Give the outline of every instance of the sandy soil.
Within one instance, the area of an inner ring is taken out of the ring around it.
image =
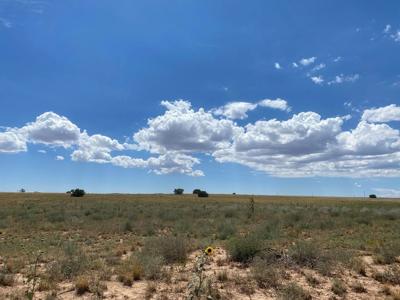
[[[230,262],[224,249],[216,248],[213,255],[209,257],[204,269],[205,278],[211,279],[212,287],[218,291],[222,298],[231,300],[242,299],[256,300],[277,298],[277,292],[272,289],[260,289],[252,279],[249,268],[237,263]],[[107,288],[104,292],[103,299],[125,300],[130,299],[161,299],[186,299],[188,292],[188,284],[192,277],[195,261],[202,252],[198,251],[191,254],[186,265],[180,266],[167,267],[171,276],[169,282],[155,282],[137,281],[130,287],[125,286],[112,277],[110,281],[103,282]],[[387,266],[376,265],[370,255],[362,257],[367,266],[367,276],[362,276],[352,271],[347,270],[335,275],[345,282],[347,292],[344,299],[390,299],[381,292],[383,285],[370,277],[374,271],[383,271]],[[295,282],[311,293],[313,299],[342,299],[331,292],[332,278],[324,277],[312,270],[302,269],[286,270],[286,277],[283,283]],[[22,275],[18,273],[13,287],[0,287],[0,299],[18,299],[22,299],[27,286]],[[78,297],[75,291],[73,284],[69,282],[64,282],[58,285],[57,298],[65,300],[78,299],[86,300],[91,299],[97,299],[90,292]],[[312,274],[320,282],[315,287],[310,285],[306,279],[306,274]],[[356,293],[351,288],[357,281],[368,291],[365,293]],[[36,292],[34,298],[44,300],[49,292]],[[220,272],[226,272],[228,280],[222,282],[217,279]],[[154,287],[154,291],[149,294],[148,289],[149,285]],[[389,287],[393,290],[400,287]]]

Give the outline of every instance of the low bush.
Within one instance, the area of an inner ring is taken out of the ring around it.
[[[344,296],[342,295],[346,294],[347,290],[345,285],[342,281],[338,279],[334,279],[332,283],[331,290],[333,293],[339,296]]]
[[[77,278],[75,282],[75,290],[77,295],[81,295],[85,294],[85,293],[90,291],[89,286],[89,280],[86,278],[88,277],[81,276]]]
[[[352,287],[352,291],[354,291],[356,293],[366,293],[367,291],[365,287],[363,286],[361,282],[356,282]]]
[[[180,236],[176,237],[172,236],[162,236],[164,237],[151,238],[146,242],[142,251],[143,254],[155,257],[159,256],[163,258],[164,262],[168,264],[178,263],[182,263],[186,262],[188,250],[187,242],[185,238]]]
[[[373,274],[373,278],[378,281],[382,283],[386,283],[396,285],[400,284],[400,267],[396,266],[390,266],[387,270],[380,272],[376,272]]]
[[[281,282],[281,270],[279,270],[278,266],[269,264],[261,258],[257,257],[252,261],[251,268],[252,275],[255,280],[260,288],[276,288],[280,286]]]
[[[381,264],[391,264],[396,262],[397,258],[399,255],[400,249],[400,245],[392,243],[388,243],[377,249],[377,253],[374,259],[376,263]]]
[[[284,300],[311,300],[312,298],[309,292],[305,290],[300,286],[295,283],[291,283],[282,288],[279,294],[279,299]]]
[[[289,254],[293,261],[299,265],[304,267],[315,268],[320,257],[321,257],[321,253],[318,247],[315,243],[311,242],[300,241],[297,243],[289,249]]]
[[[260,239],[253,235],[249,235],[244,237],[237,237],[231,240],[228,245],[228,249],[230,256],[233,261],[240,262],[248,262],[253,259],[256,254],[261,250],[262,244]]]

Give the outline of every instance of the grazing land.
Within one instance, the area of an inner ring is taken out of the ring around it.
[[[400,202],[387,199],[368,200],[353,198],[335,198],[220,195],[201,198],[190,195],[101,195],[88,194],[80,199],[64,194],[26,193],[0,193],[0,299],[264,299],[400,299]],[[204,255],[204,248],[211,246],[212,255]]]

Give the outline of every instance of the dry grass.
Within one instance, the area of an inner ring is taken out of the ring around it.
[[[171,294],[171,289],[183,295],[186,289],[180,278],[191,278],[192,252],[213,245],[228,250],[228,256],[214,258],[213,270],[207,270],[208,293],[222,297],[225,291],[228,299],[239,299],[246,294],[257,300],[257,293],[288,299],[294,295],[305,298],[323,288],[329,297],[338,294],[363,293],[364,284],[397,285],[400,281],[398,256],[400,241],[400,203],[395,201],[305,197],[255,197],[250,216],[249,196],[230,196],[218,195],[202,199],[189,195],[177,196],[163,195],[87,195],[82,198],[72,198],[67,195],[30,193],[20,194],[0,193],[0,298],[2,290],[9,291],[23,285],[14,281],[16,276],[27,277],[31,268],[29,264],[38,250],[43,252],[38,270],[39,282],[35,293],[50,294],[68,284],[76,285],[76,292],[84,291],[96,296],[107,294],[105,283],[119,280],[129,289],[140,288],[139,282],[147,281],[140,299]],[[333,276],[341,277],[345,270],[351,271],[359,282],[350,285],[344,293],[339,279],[332,282]],[[373,257],[373,262],[367,263],[361,258],[366,255]],[[289,283],[293,277],[301,279],[296,286]]]

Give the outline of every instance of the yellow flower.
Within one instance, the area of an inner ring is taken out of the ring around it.
[[[213,254],[214,250],[212,247],[207,247],[204,251],[206,255],[210,256],[211,255]]]

